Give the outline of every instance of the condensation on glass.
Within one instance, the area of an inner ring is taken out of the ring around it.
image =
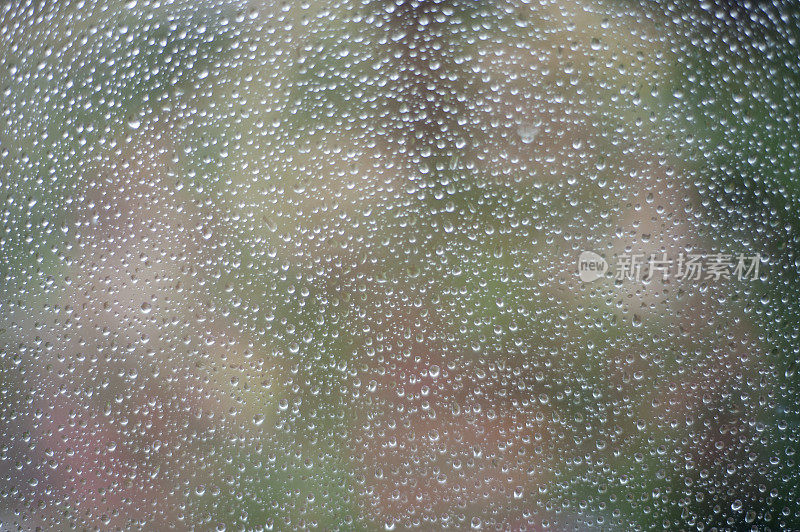
[[[521,0],[408,1],[12,0],[0,5],[0,529],[282,530],[469,529],[504,530],[794,530],[800,528],[798,461],[800,321],[800,169],[800,13],[793,2]]]

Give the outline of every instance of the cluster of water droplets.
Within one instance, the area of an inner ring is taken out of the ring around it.
[[[800,525],[797,463],[800,260],[797,250],[800,137],[800,17],[791,2],[661,2],[372,0],[290,1],[9,1],[0,6],[0,529],[440,529],[795,529]],[[699,252],[761,255],[761,274],[751,278],[615,278],[613,260],[625,256],[677,256]],[[587,283],[577,273],[579,255],[590,250],[612,263],[606,275]]]

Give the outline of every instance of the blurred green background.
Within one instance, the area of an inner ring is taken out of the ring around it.
[[[5,2],[0,10],[0,529],[248,529],[753,530],[798,529],[798,303],[799,11],[792,2],[383,2]],[[760,253],[760,280],[579,281],[576,257],[586,249],[610,258],[633,253]]]

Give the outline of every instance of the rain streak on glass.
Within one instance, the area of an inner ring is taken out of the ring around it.
[[[800,530],[800,240],[800,9],[791,1],[467,0],[239,0],[7,0],[0,5],[0,530],[439,530]]]

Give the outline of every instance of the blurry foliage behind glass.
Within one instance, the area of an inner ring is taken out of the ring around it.
[[[0,529],[410,529],[795,529],[800,527],[797,464],[800,261],[797,255],[800,125],[800,15],[792,2],[382,2],[81,1],[5,2],[0,14]],[[714,252],[762,254],[761,280],[579,281],[576,259],[586,249],[605,255]]]

